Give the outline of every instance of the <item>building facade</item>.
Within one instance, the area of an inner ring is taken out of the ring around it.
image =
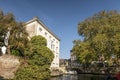
[[[71,64],[70,64],[72,68],[75,68],[80,66],[80,65],[77,61],[76,55],[77,54],[73,53],[72,49],[70,52],[70,58]]]
[[[28,21],[29,22],[26,22],[25,26],[27,31],[29,35],[29,39],[34,36],[39,35],[43,36],[47,41],[47,46],[52,52],[53,50],[54,55],[54,59],[51,65],[51,68],[59,68],[59,61],[60,47],[60,40],[54,33],[50,31],[50,28],[49,30],[47,26],[46,28],[46,25],[36,17],[34,18],[33,19]]]
[[[60,68],[60,69],[62,72],[63,73],[67,73],[67,69],[69,65],[69,60],[67,59],[60,59],[60,64],[59,62]]]

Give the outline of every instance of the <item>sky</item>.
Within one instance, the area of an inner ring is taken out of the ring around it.
[[[17,21],[24,22],[26,22],[30,20],[35,17],[39,17],[40,20],[53,32],[61,39],[60,46],[60,58],[69,59],[70,57],[70,50],[72,49],[73,45],[73,43],[72,42],[77,39],[81,39],[82,37],[78,35],[77,29],[78,27],[78,23],[82,22],[83,21],[87,18],[103,10],[107,10],[107,11],[111,10],[115,10],[120,11],[120,0],[0,0],[0,9],[2,9],[5,13],[9,12],[13,13]]]

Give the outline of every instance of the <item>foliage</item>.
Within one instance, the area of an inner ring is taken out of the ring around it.
[[[81,64],[81,62],[84,63],[89,63],[96,57],[95,54],[94,50],[91,48],[89,43],[87,42],[83,42],[79,40],[78,40],[74,42],[74,46],[72,50],[74,54],[75,53],[76,53],[77,59]]]
[[[23,56],[19,54],[21,53],[17,50],[11,50],[11,54],[17,56]]]
[[[77,57],[79,61],[86,62],[85,60],[87,60],[87,62],[95,61],[100,60],[101,56],[102,58],[103,56],[104,60],[110,61],[113,55],[118,59],[120,58],[120,53],[119,55],[120,49],[120,44],[119,46],[120,40],[120,16],[119,12],[115,11],[102,11],[94,15],[93,16],[88,18],[82,22],[79,23],[78,27],[78,31],[79,35],[84,37],[84,40],[79,43],[75,42],[74,44],[75,44],[73,48],[73,50],[77,55],[79,57]]]
[[[13,14],[11,13],[9,13],[5,14],[1,9],[0,12],[0,46],[3,46],[4,45],[8,47],[7,50],[8,48],[7,53],[10,54],[11,54],[11,52],[14,48],[14,50],[17,49],[19,51],[20,55],[23,55],[24,51],[24,49],[26,46],[28,41],[27,36],[28,36],[27,31],[26,33],[24,26],[23,28],[23,24],[15,21],[15,18]]]
[[[47,48],[48,47],[44,45],[46,45],[46,41],[45,38],[44,38],[41,36],[35,36],[31,38],[28,48],[26,50],[25,56],[27,57],[28,61],[28,65],[24,66],[21,68],[20,69],[16,74],[16,76],[15,80],[22,80],[20,79],[25,80],[49,80],[50,76],[50,70],[49,70],[51,63],[53,59],[53,54],[51,50]]]
[[[45,46],[47,46],[47,42],[45,38],[41,36],[34,36],[32,39],[31,37],[30,44],[31,42],[33,46],[34,45]],[[39,42],[39,40],[40,40],[40,41]]]
[[[52,51],[51,51],[45,46],[39,46],[41,47],[37,46],[33,46],[35,47],[31,48],[29,53],[26,52],[28,57],[29,57],[30,61],[29,65],[30,63],[30,65],[35,64],[40,65],[38,66],[49,65],[50,65],[52,61],[53,57],[52,55],[53,55]],[[31,62],[31,60],[32,60],[32,61]],[[51,66],[49,66],[49,67],[50,67]]]
[[[20,68],[16,75],[16,79],[14,80],[48,80],[50,76],[49,77],[50,72],[49,72],[48,68],[43,67],[45,66],[40,67],[36,65],[32,66],[34,65],[28,65],[28,66]]]
[[[25,27],[23,27],[22,23],[20,23],[15,27],[13,27],[10,31],[9,44],[11,50],[14,49],[18,50],[20,54],[18,55],[24,56],[24,52],[26,47],[27,47],[28,40],[27,35],[28,37],[28,34],[25,29]]]
[[[14,26],[12,25],[15,23],[14,16],[10,13],[5,14],[1,9],[0,11],[0,46],[3,46],[4,44],[4,39],[6,34],[8,30],[8,27]]]

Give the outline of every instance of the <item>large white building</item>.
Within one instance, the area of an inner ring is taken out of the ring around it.
[[[26,21],[26,26],[25,24],[26,29],[29,34],[29,38],[31,38],[31,37],[36,35],[40,35],[46,38],[47,42],[47,47],[51,50],[53,51],[54,55],[54,59],[51,65],[51,68],[59,68],[59,61],[60,47],[60,40],[54,33],[50,31],[50,28],[49,30],[47,26],[46,28],[46,25],[36,17],[34,18],[33,19],[28,21],[27,23]]]

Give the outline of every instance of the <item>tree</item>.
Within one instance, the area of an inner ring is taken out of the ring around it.
[[[77,60],[81,63],[90,63],[92,60],[93,62],[93,60],[95,57],[95,53],[92,52],[94,52],[90,46],[90,44],[86,42],[81,42],[83,41],[79,42],[79,46],[77,43],[73,48],[73,53],[75,53],[77,57]]]
[[[20,79],[25,80],[49,80],[50,76],[50,67],[51,63],[53,60],[53,52],[48,48],[47,47],[47,42],[45,38],[41,36],[34,36],[34,38],[33,36],[29,42],[29,45],[27,49],[26,50],[26,51],[27,63],[28,61],[27,65],[23,65],[23,67],[19,69],[17,73],[16,72],[16,76],[15,79],[18,80],[22,80]]]
[[[4,46],[3,45],[7,46],[7,54],[11,54],[11,51],[12,53],[16,51],[20,54],[17,55],[23,55],[24,51],[24,49],[28,40],[27,37],[28,36],[26,31],[25,30],[25,29],[22,23],[16,22],[14,15],[11,13],[9,13],[5,14],[1,9],[0,12],[0,46]],[[13,49],[15,51],[12,51]]]
[[[16,55],[19,56],[24,56],[25,49],[27,46],[28,40],[27,36],[28,38],[28,33],[26,32],[25,27],[24,28],[22,23],[18,23],[17,26],[13,27],[10,31],[9,42],[8,46],[10,47],[12,54]],[[12,52],[14,51],[18,51],[18,54],[15,53],[15,54]]]
[[[119,54],[120,50],[120,45],[119,47],[120,37],[119,39],[120,35],[120,16],[119,12],[115,11],[102,11],[94,15],[93,16],[86,19],[84,21],[79,23],[78,27],[78,31],[79,35],[84,37],[84,39],[80,44],[79,42],[80,47],[79,45],[80,48],[76,48],[78,49],[74,51],[80,50],[78,51],[80,51],[78,55],[79,56],[78,58],[79,60],[83,60],[83,63],[85,58],[87,58],[88,61],[92,61],[96,60],[96,62],[99,58],[104,57],[104,60],[108,60],[107,61],[111,60],[111,59],[113,55],[116,56],[117,59],[119,59],[120,53]],[[87,56],[91,56],[92,57],[91,59]],[[76,46],[73,47],[73,48],[74,49]]]
[[[4,45],[4,41],[6,34],[8,31],[8,27],[10,27],[10,25],[11,25],[15,22],[13,18],[13,15],[9,13],[5,15],[3,11],[1,9],[0,11],[0,46],[3,46]]]

